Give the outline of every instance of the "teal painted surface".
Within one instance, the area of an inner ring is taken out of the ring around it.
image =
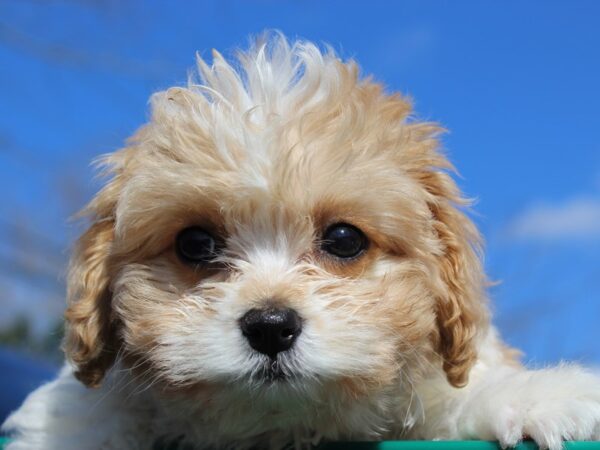
[[[502,450],[497,441],[385,441],[383,442],[366,442],[332,443],[320,446],[318,450]],[[564,450],[600,450],[600,442],[572,442],[564,442]],[[538,450],[537,445],[531,441],[525,441],[516,446],[514,450]]]
[[[382,442],[368,442],[332,443],[319,446],[319,450],[500,450],[501,448],[496,441],[386,441]],[[600,450],[600,442],[572,442],[564,442],[564,450]],[[537,450],[538,448],[536,444],[530,441],[526,441],[519,444],[514,450]],[[4,438],[0,438],[0,450],[8,443],[8,439]]]

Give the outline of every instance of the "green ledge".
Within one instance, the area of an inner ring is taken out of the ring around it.
[[[320,446],[318,450],[501,450],[500,445],[495,441],[385,441],[381,442],[349,442],[331,443]],[[574,441],[569,441],[564,443],[564,450],[600,450],[600,442]],[[524,441],[516,446],[514,450],[538,450],[538,446],[533,441]]]
[[[382,442],[351,442],[329,443],[318,447],[319,450],[500,450],[501,448],[497,442],[493,441],[384,441]],[[569,441],[564,443],[564,450],[600,450],[600,442],[574,441]],[[525,441],[516,446],[514,450],[538,450],[537,445],[531,441]],[[0,450],[9,442],[9,439],[0,437]]]

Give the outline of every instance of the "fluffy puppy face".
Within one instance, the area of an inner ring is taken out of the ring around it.
[[[478,330],[487,323],[482,288],[483,277],[475,249],[478,234],[459,208],[461,197],[446,171],[451,166],[437,150],[437,125],[410,120],[410,105],[399,95],[387,95],[373,81],[359,79],[355,63],[345,63],[307,43],[290,44],[278,36],[271,43],[259,43],[240,56],[237,70],[216,53],[211,67],[199,61],[201,81],[153,95],[151,120],[130,141],[128,147],[107,157],[104,162],[111,179],[86,210],[93,223],[79,241],[71,265],[66,351],[83,383],[95,387],[118,357],[141,376],[174,390],[205,389],[240,389],[307,392],[324,384],[357,398],[403,379],[414,379],[434,367],[443,369],[452,385],[465,385],[473,361]],[[244,325],[250,311],[292,311],[294,329],[277,329],[278,337],[292,340],[276,351],[257,344],[269,330],[249,331]]]

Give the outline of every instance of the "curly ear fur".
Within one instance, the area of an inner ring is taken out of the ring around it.
[[[438,350],[443,359],[443,368],[450,383],[457,388],[467,385],[470,370],[477,358],[476,340],[479,334],[485,327],[488,321],[487,299],[484,292],[485,278],[478,253],[481,239],[475,226],[459,208],[467,203],[461,197],[456,185],[449,175],[441,171],[429,173],[425,178],[425,184],[433,199],[429,204],[434,220],[434,229],[441,244],[442,254],[436,258],[443,287],[437,302],[437,322],[439,331]]]
[[[75,376],[88,387],[98,387],[107,371],[114,363],[120,346],[117,334],[117,323],[113,315],[110,285],[114,263],[115,213],[118,198],[125,182],[125,172],[135,153],[135,146],[133,145],[101,158],[96,164],[102,169],[100,174],[111,179],[79,215],[91,218],[91,225],[76,243],[71,259],[69,268],[67,296],[68,307],[65,313],[66,329],[63,347],[67,358],[76,367]],[[130,139],[133,144],[137,137],[143,130]]]
[[[440,336],[439,351],[444,360],[443,367],[449,382],[457,388],[467,385],[469,372],[477,357],[475,340],[487,316],[483,291],[483,279],[479,260],[472,246],[473,242],[469,238],[469,234],[476,233],[468,219],[461,213],[448,206],[439,206],[433,211],[436,218],[436,230],[445,248],[444,254],[440,259],[441,277],[446,286],[447,292],[445,298],[438,299],[437,308],[437,318]]]
[[[68,282],[68,307],[65,314],[67,324],[64,345],[66,356],[76,367],[75,376],[88,387],[95,387],[99,385],[105,373],[114,362],[116,354],[114,343],[113,322],[111,316],[111,296],[109,288],[110,277],[108,264],[114,232],[112,220],[95,222],[81,237],[77,243],[71,261]]]

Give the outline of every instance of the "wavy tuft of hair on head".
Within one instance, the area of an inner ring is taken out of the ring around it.
[[[212,165],[236,171],[241,162],[252,167],[255,173],[265,173],[264,169],[270,166],[275,152],[286,151],[279,146],[268,144],[280,141],[281,130],[297,130],[315,127],[314,120],[322,122],[324,117],[335,117],[360,81],[358,66],[352,61],[342,61],[330,47],[319,48],[316,44],[301,40],[290,42],[280,32],[267,32],[252,40],[248,50],[238,51],[232,60],[227,59],[214,49],[211,63],[197,55],[198,72],[190,76],[186,87],[174,87],[155,94],[151,97],[152,129],[144,134],[144,141],[152,140],[156,147],[182,161],[192,161],[198,158],[196,150],[200,145],[204,150],[202,166],[209,171]],[[250,178],[261,180],[261,175]]]
[[[301,113],[303,109],[309,109],[339,93],[341,67],[342,63],[331,47],[326,46],[323,52],[313,43],[301,40],[290,42],[279,32],[266,32],[253,40],[248,50],[237,52],[235,61],[229,62],[214,49],[212,65],[207,64],[198,54],[197,59],[200,84],[191,79],[187,85],[190,89],[202,92],[213,105],[233,108],[243,114],[258,108],[256,116],[267,120],[271,115],[284,116],[290,112]]]

